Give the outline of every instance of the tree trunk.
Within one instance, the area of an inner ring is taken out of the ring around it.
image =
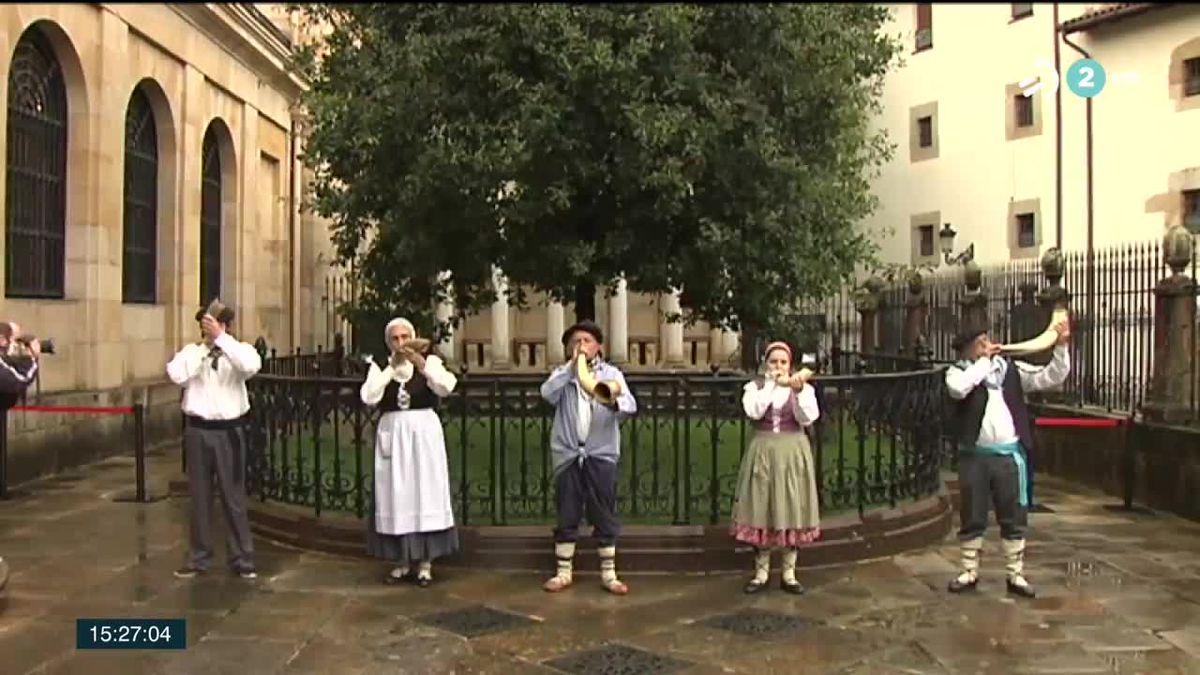
[[[753,372],[757,369],[759,357],[757,346],[759,335],[759,331],[757,327],[749,324],[743,323],[741,327],[741,366],[747,372]]]
[[[595,303],[596,287],[593,281],[587,280],[583,280],[576,283],[575,290],[574,306],[575,312],[575,322],[586,320],[596,320],[596,307]]]

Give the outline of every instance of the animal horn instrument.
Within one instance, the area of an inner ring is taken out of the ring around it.
[[[418,353],[424,354],[428,350],[432,343],[430,340],[422,338],[410,338],[404,342],[403,347]]]
[[[1065,323],[1069,332],[1069,316],[1066,308],[1058,308],[1053,311],[1048,327],[1039,335],[1028,340],[1001,346],[1001,353],[1010,356],[1034,354],[1053,348],[1059,339],[1059,335],[1055,328],[1058,324]]]
[[[207,315],[217,318],[219,315],[226,307],[217,296],[209,304],[205,311]]]
[[[579,382],[584,391],[601,403],[607,405],[613,405],[622,391],[618,381],[598,381],[592,374],[589,366],[587,357],[581,353],[576,358],[576,374]]]

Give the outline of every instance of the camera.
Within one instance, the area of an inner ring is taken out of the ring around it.
[[[30,354],[30,344],[38,338],[32,335],[23,335],[10,342],[8,354],[11,356],[26,356]],[[52,338],[48,338],[40,341],[40,353],[52,355],[55,354],[55,345]]]

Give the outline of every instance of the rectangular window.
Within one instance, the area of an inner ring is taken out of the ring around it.
[[[1024,18],[1033,15],[1033,3],[1011,3],[1011,16],[1013,20]]]
[[[1184,202],[1184,224],[1187,229],[1194,234],[1200,234],[1200,190],[1186,190],[1183,192]]]
[[[1017,239],[1018,247],[1023,248],[1031,248],[1036,246],[1035,217],[1033,213],[1023,213],[1016,216],[1017,234]]]
[[[934,256],[935,252],[934,248],[935,244],[934,225],[923,225],[919,227],[919,255],[924,258]]]
[[[1184,96],[1193,96],[1200,95],[1200,58],[1192,58],[1184,60],[1184,74],[1185,78],[1184,87]]]
[[[932,116],[921,117],[917,120],[918,124],[919,146],[923,148],[931,147],[933,143]]]
[[[916,24],[915,47],[915,51],[920,51],[929,49],[933,46],[932,35],[932,3],[918,3],[916,6],[916,13],[917,19]]]
[[[1019,128],[1023,128],[1032,127],[1034,123],[1033,98],[1027,97],[1023,94],[1019,94],[1014,97],[1015,124]]]

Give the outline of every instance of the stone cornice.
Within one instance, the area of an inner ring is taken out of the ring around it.
[[[290,39],[285,35],[259,10],[250,3],[201,3],[194,4],[172,3],[170,7],[186,21],[225,49],[258,75],[260,79],[270,82],[290,98],[294,98],[307,88],[307,83],[291,66],[293,51]]]

